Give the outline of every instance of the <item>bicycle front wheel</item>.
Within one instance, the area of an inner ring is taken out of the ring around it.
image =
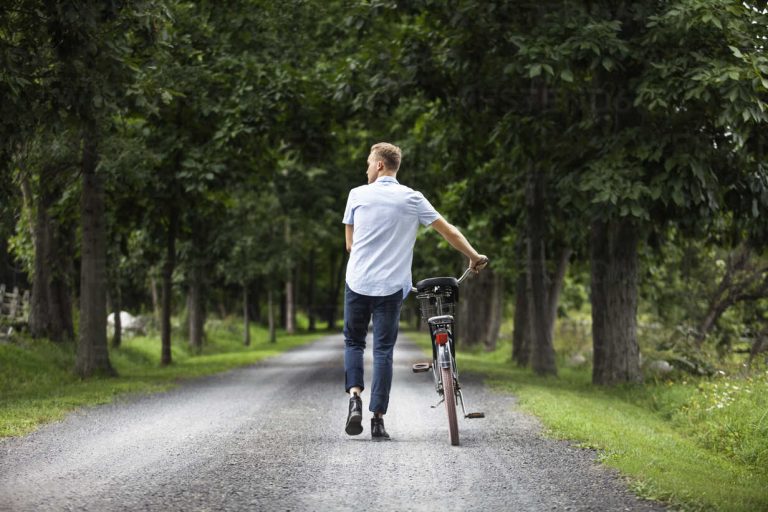
[[[457,416],[456,403],[456,399],[453,376],[450,368],[441,368],[441,374],[443,386],[444,400],[448,417],[449,431],[449,436],[451,445],[455,446],[459,445],[459,437]]]

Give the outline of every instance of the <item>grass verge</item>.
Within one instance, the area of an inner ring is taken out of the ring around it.
[[[749,378],[724,377],[652,382],[637,386],[605,388],[592,385],[590,369],[560,368],[559,377],[540,377],[527,370],[515,367],[509,360],[510,347],[503,346],[494,352],[459,352],[458,364],[461,371],[480,374],[492,388],[515,394],[522,409],[538,417],[552,437],[577,441],[581,446],[596,449],[601,462],[618,470],[629,479],[630,487],[641,497],[667,502],[676,510],[768,511],[768,372],[758,373]],[[411,334],[412,338],[428,349],[430,340],[422,334]]]
[[[277,344],[268,343],[268,332],[258,327],[252,327],[252,344],[248,348],[242,345],[242,328],[225,322],[208,322],[207,327],[207,341],[202,354],[192,356],[186,344],[180,341],[172,346],[173,362],[169,367],[160,367],[160,341],[158,336],[126,338],[119,349],[110,349],[110,359],[119,376],[115,378],[97,378],[82,380],[73,374],[75,355],[75,344],[59,344],[41,340],[23,339],[16,343],[0,345],[0,437],[19,436],[29,433],[44,423],[60,420],[67,413],[78,407],[109,403],[119,396],[128,393],[146,393],[166,390],[185,379],[209,375],[251,364],[321,337],[322,333],[290,335],[278,334]]]

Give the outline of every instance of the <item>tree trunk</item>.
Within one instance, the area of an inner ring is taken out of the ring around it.
[[[549,315],[548,322],[550,339],[554,340],[554,330],[556,322],[560,295],[563,285],[565,276],[570,258],[573,252],[571,248],[566,247],[561,252],[555,272],[550,281],[550,288],[548,294],[548,303]]]
[[[205,318],[202,296],[202,282],[201,269],[194,264],[193,268],[190,274],[190,280],[188,292],[189,343],[190,347],[194,353],[198,354],[202,352],[204,333],[204,324]]]
[[[256,280],[255,285],[250,288],[251,293],[250,301],[251,321],[261,324],[263,322],[262,315],[261,307],[262,285],[263,280]]]
[[[639,349],[636,336],[637,292],[637,256],[638,230],[627,220],[606,222],[596,221],[592,224],[590,243],[591,247],[591,292],[594,359],[593,382],[600,385],[609,385],[628,382],[638,382],[642,379],[639,363]]]
[[[0,283],[9,283],[13,286],[16,285],[16,274],[13,262],[13,258],[9,251],[10,251],[7,239],[4,237],[0,237]]]
[[[73,258],[65,258],[60,260],[61,267],[58,267],[54,274],[51,289],[51,303],[52,333],[62,333],[61,340],[75,340],[73,312],[73,282],[75,273]],[[60,248],[62,254],[71,254],[74,246],[74,230],[67,228],[60,232],[62,237],[66,242],[56,242],[55,246]]]
[[[487,315],[490,304],[490,282],[488,278],[489,268],[479,275],[471,277],[461,286],[460,293],[461,299],[458,304],[458,309],[455,313],[456,321],[457,345],[470,346],[475,346],[483,342],[486,334],[487,326]]]
[[[228,311],[227,305],[225,300],[222,299],[218,301],[218,309],[219,315],[222,320],[227,318],[229,316]]]
[[[748,258],[748,253],[745,245],[740,245],[728,258],[725,275],[721,279],[715,292],[709,301],[707,312],[704,318],[699,324],[694,341],[699,348],[720,317],[727,310],[729,306],[730,295],[729,291],[733,285],[734,274],[743,268]]]
[[[50,215],[49,210],[60,194],[61,190],[52,190],[48,178],[55,173],[56,169],[45,167],[42,172],[40,189],[36,195],[37,203],[26,172],[21,173],[21,187],[26,209],[34,212],[32,235],[35,255],[28,325],[33,338],[47,337],[53,341],[61,341],[74,338],[74,329],[70,291],[72,287],[69,282],[71,274],[71,230],[58,224]]]
[[[155,322],[155,326],[160,326],[161,322],[162,315],[161,306],[161,300],[159,296],[158,290],[157,281],[154,276],[150,276],[150,290],[152,302],[154,316]]]
[[[458,342],[469,346],[482,344],[488,349],[492,349],[496,343],[500,326],[503,306],[502,293],[502,281],[491,269],[487,269],[466,281],[460,291],[459,309],[456,313],[457,319],[456,329]]]
[[[700,347],[711,331],[715,326],[717,321],[732,304],[727,301],[724,301],[711,304],[704,318],[698,326],[694,339],[696,346]]]
[[[103,179],[96,171],[98,158],[95,127],[91,126],[84,131],[82,157],[81,223],[82,228],[81,251],[80,322],[75,372],[83,379],[96,374],[116,375],[109,361],[106,324],[106,292],[107,288],[106,269],[106,244]]]
[[[42,197],[40,197],[35,208],[33,231],[34,255],[34,268],[32,276],[32,283],[30,301],[29,326],[30,333],[33,338],[53,337],[49,330],[49,322],[50,316],[49,307],[50,297],[51,267],[49,263],[51,238],[50,233],[51,228],[46,206]]]
[[[729,283],[727,288],[722,295],[719,294],[712,298],[704,318],[699,324],[693,342],[700,348],[704,341],[726,311],[740,302],[757,301],[768,297],[768,269],[751,269],[746,275],[742,275],[740,279]]]
[[[410,319],[411,325],[414,330],[421,331],[423,328],[423,323],[418,305],[415,304],[407,310],[410,311]]]
[[[328,264],[329,274],[328,278],[329,286],[329,292],[324,309],[325,315],[325,319],[327,323],[327,328],[332,331],[335,327],[335,303],[337,295],[336,287],[337,263],[338,256],[336,252],[332,250],[329,254],[329,266]]]
[[[503,319],[506,295],[505,290],[504,281],[501,275],[494,273],[492,275],[493,280],[492,287],[492,296],[488,326],[486,337],[484,343],[486,351],[490,351],[495,350],[499,335]]]
[[[753,256],[753,252],[747,243],[742,243],[728,255],[726,266],[726,271],[714,293],[706,298],[708,304],[705,316],[699,324],[694,339],[695,345],[699,348],[725,312],[739,302],[760,300],[768,296],[768,267],[759,264]]]
[[[331,291],[328,302],[328,313],[327,318],[329,330],[334,330],[336,321],[339,297],[344,281],[344,275],[346,259],[346,249],[341,255],[340,260],[336,253],[332,251],[330,263],[330,271]]]
[[[172,296],[172,277],[175,266],[175,247],[176,235],[178,224],[178,213],[174,205],[170,204],[169,224],[166,236],[166,257],[162,270],[161,339],[161,365],[166,366],[172,363],[171,340],[171,318]]]
[[[526,272],[521,272],[516,281],[514,326],[513,335],[513,348],[512,357],[514,362],[521,367],[527,367],[530,362],[531,340],[531,328],[529,318],[529,309],[528,298],[530,295],[528,288],[528,280]]]
[[[285,282],[284,307],[284,323],[286,334],[295,334],[294,313],[294,304],[293,287],[294,285],[290,271]]]
[[[276,339],[275,322],[274,314],[273,293],[270,285],[268,292],[268,319],[269,339],[270,343],[276,343]]]
[[[315,260],[315,249],[311,249],[309,254],[308,269],[307,305],[307,310],[309,323],[308,328],[310,332],[314,332],[316,329],[316,321],[315,306],[314,302],[315,298],[315,281],[316,277]]]
[[[244,346],[250,346],[251,342],[250,329],[250,315],[249,309],[250,305],[249,302],[248,287],[247,283],[242,283],[243,297],[243,306],[244,328]]]
[[[121,302],[121,295],[119,289],[112,294],[112,309],[114,318],[113,323],[114,329],[112,341],[112,346],[118,349],[121,345],[122,337],[122,326],[120,313],[122,308]]]
[[[531,292],[529,299],[529,315],[532,331],[532,340],[531,363],[533,370],[538,374],[542,375],[549,374],[556,375],[557,371],[553,344],[549,322],[547,275],[544,240],[546,231],[545,206],[543,172],[532,167],[529,171],[526,199],[527,224],[527,241],[528,279]]]
[[[73,261],[69,256],[73,251],[74,230],[67,226],[58,225],[57,221],[53,222],[49,234],[51,238],[48,247],[50,251],[47,259],[50,263],[50,280],[47,291],[48,297],[48,310],[49,314],[48,323],[49,338],[55,341],[74,340],[74,324],[72,310],[72,277],[74,273]]]
[[[179,335],[184,338],[189,342],[190,330],[191,312],[192,308],[191,300],[191,296],[189,292],[189,283],[187,283],[187,292],[185,295],[185,305],[183,309],[183,317],[180,323],[180,330]]]
[[[294,289],[294,268],[289,258],[285,279],[285,288],[283,308],[281,312],[283,315],[283,325],[287,334],[295,334],[295,314],[294,310],[295,306]],[[286,246],[290,247],[292,242],[290,221],[286,219],[284,226],[284,238]]]

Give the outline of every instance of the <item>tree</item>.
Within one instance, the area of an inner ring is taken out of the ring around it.
[[[582,27],[602,26],[607,32],[598,44],[569,47],[575,80],[583,82],[583,90],[598,90],[603,98],[603,107],[586,109],[579,125],[584,139],[579,157],[584,163],[563,181],[585,195],[570,195],[589,217],[591,228],[593,328],[595,359],[593,382],[605,384],[640,380],[636,332],[637,279],[637,247],[656,226],[672,223],[684,229],[701,230],[727,205],[724,183],[742,189],[749,172],[735,171],[736,149],[767,116],[760,109],[758,68],[733,62],[728,40],[740,46],[755,45],[757,26],[763,27],[765,15],[744,5],[723,7],[719,2],[700,2],[695,5],[682,3],[667,6],[633,3],[593,4],[591,11],[576,5],[570,15],[575,25],[563,27],[578,34]],[[561,48],[580,40],[572,36]]]
[[[665,90],[679,95],[684,89],[678,82],[670,86],[669,71],[664,66],[664,52],[652,21],[656,7],[637,3],[602,4],[567,3],[562,10],[542,11],[527,3],[514,20],[521,21],[530,13],[537,14],[536,25],[512,25],[520,31],[507,38],[515,47],[508,50],[516,59],[498,67],[501,76],[511,76],[505,116],[497,122],[494,137],[515,149],[504,150],[521,169],[528,169],[528,205],[524,217],[528,225],[530,289],[534,304],[529,319],[535,326],[532,336],[543,338],[536,346],[551,354],[544,321],[555,309],[547,298],[546,260],[542,240],[542,217],[549,224],[576,232],[575,243],[584,240],[584,225],[590,226],[591,240],[595,359],[595,382],[605,384],[639,379],[638,345],[635,337],[637,249],[651,226],[674,219],[688,225],[685,215],[701,214],[701,187],[695,179],[690,204],[684,197],[687,185],[680,180],[690,159],[681,155],[707,155],[713,163],[725,155],[726,140],[700,137],[685,147],[667,140],[670,123],[678,133],[693,132],[709,133],[705,127],[720,117],[714,103],[708,108],[684,103],[692,99],[679,97],[676,107],[665,108],[663,121],[650,114],[660,103],[644,103],[645,97]],[[558,199],[555,210],[543,214],[540,205],[546,191]],[[674,19],[687,22],[685,27],[676,26],[673,34],[701,34],[691,27],[690,18],[680,17],[677,11]],[[532,110],[513,101],[522,98],[528,79]],[[739,7],[734,11],[741,24],[756,14]],[[660,79],[653,87],[638,86],[646,75]],[[754,96],[755,79],[745,85],[745,97]],[[665,147],[677,155],[659,155],[651,148]],[[689,45],[673,44],[672,48],[701,48],[701,40]],[[492,42],[493,29],[482,32]],[[712,54],[723,53],[715,43]],[[660,172],[659,160],[664,161],[665,171]],[[469,75],[482,76],[482,69]],[[646,195],[651,182],[654,192]],[[753,99],[749,117],[756,107]],[[642,141],[634,152],[635,141]]]
[[[218,240],[219,244],[227,245],[228,250],[221,252],[227,256],[219,262],[218,270],[226,282],[240,285],[243,294],[244,328],[244,345],[250,345],[250,324],[248,312],[249,290],[255,281],[266,284],[268,299],[268,319],[270,341],[276,342],[274,314],[271,296],[277,278],[280,274],[283,265],[279,253],[273,252],[270,242],[279,241],[280,223],[275,221],[272,216],[278,208],[273,194],[269,191],[259,191],[255,182],[252,189],[243,189],[234,195],[227,223],[223,231],[225,235]],[[264,218],[270,218],[270,222],[264,222]]]
[[[15,1],[0,8],[0,64],[4,70],[0,85],[2,117],[0,124],[0,155],[4,156],[3,172],[9,172],[7,183],[15,183],[22,193],[24,214],[20,218],[12,246],[17,256],[28,263],[32,286],[30,320],[30,332],[35,337],[47,336],[57,341],[73,338],[71,278],[76,209],[64,193],[73,189],[72,169],[77,166],[72,131],[56,122],[59,112],[55,111],[61,98],[53,89],[55,78],[50,71],[55,61],[44,11],[35,8],[35,2]]]
[[[106,344],[106,249],[104,176],[99,170],[99,149],[108,129],[108,119],[117,109],[134,75],[135,62],[127,62],[153,41],[153,32],[157,6],[150,2],[132,2],[119,5],[96,2],[85,3],[62,1],[46,5],[47,30],[54,49],[54,83],[61,93],[55,99],[56,112],[79,132],[81,148],[80,168],[81,182],[81,248],[80,319],[76,371],[82,378],[101,373],[113,375]]]
[[[73,200],[77,196],[68,192],[74,191],[76,183],[71,171],[75,165],[77,156],[74,150],[76,139],[68,132],[58,135],[40,130],[40,135],[24,144],[25,151],[18,153],[18,168],[17,177],[28,213],[30,233],[34,249],[29,324],[30,333],[34,338],[46,337],[54,341],[74,340],[74,330],[72,312],[74,262],[73,258],[75,227],[78,215],[76,205]]]

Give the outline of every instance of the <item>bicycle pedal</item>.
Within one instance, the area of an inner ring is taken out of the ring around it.
[[[485,416],[484,412],[473,412],[465,415],[465,418],[469,419],[484,418]]]
[[[430,370],[432,366],[431,363],[415,363],[417,364],[413,364],[412,369],[413,373],[419,373],[426,372]]]

